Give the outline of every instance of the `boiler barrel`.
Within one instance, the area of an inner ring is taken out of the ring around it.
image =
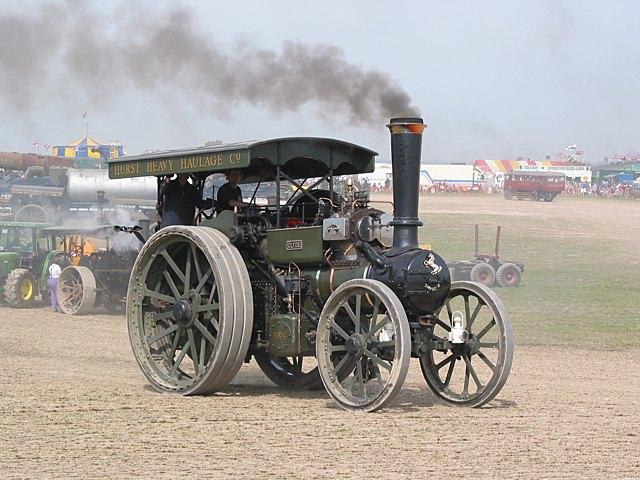
[[[144,205],[154,205],[157,197],[157,182],[155,177],[141,177],[122,179],[108,179],[108,170],[69,169],[67,173],[67,194],[69,201],[76,203],[98,203],[97,191],[105,191],[105,198],[112,203]]]

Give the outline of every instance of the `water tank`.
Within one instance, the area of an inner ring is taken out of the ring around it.
[[[108,179],[108,170],[84,169],[68,169],[67,174],[67,182],[66,191],[69,201],[76,203],[94,203],[98,201],[97,191],[105,191],[105,199],[114,204],[155,205],[157,194],[157,181],[155,177],[142,177],[119,179]]]

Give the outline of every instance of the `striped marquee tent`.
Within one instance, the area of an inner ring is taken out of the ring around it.
[[[76,167],[89,167],[96,166],[100,163],[99,160],[110,158],[119,158],[124,156],[124,148],[122,144],[118,143],[107,144],[99,141],[88,135],[83,138],[72,142],[66,145],[52,146],[52,155],[64,157],[73,157],[81,159],[95,159],[99,161],[85,161],[77,162]]]
[[[586,164],[577,163],[558,160],[476,160],[473,165],[481,172],[486,175],[498,178],[507,173],[514,171],[542,171],[559,172],[563,173],[570,179],[588,182],[592,180],[591,166]]]
[[[474,164],[479,170],[486,174],[498,173],[508,173],[517,170],[521,170],[528,169],[525,167],[536,167],[535,169],[543,170],[550,166],[561,167],[569,165],[567,162],[562,161],[542,160],[544,161],[528,160],[476,160]]]

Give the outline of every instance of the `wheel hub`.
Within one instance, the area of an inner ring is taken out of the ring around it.
[[[362,335],[360,334],[355,334],[350,337],[345,343],[345,347],[348,354],[355,357],[359,357],[363,355],[366,344]]]
[[[189,326],[192,321],[192,310],[190,302],[187,300],[182,299],[177,301],[173,306],[172,311],[175,321],[179,324],[183,326]]]

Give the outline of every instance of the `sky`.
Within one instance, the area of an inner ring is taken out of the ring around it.
[[[236,141],[301,135],[339,138],[371,148],[389,158],[389,140],[384,109],[375,107],[387,91],[408,95],[411,104],[429,126],[423,135],[423,163],[472,162],[477,159],[507,159],[522,156],[540,159],[576,144],[589,162],[599,163],[604,156],[640,151],[640,2],[636,1],[426,1],[419,2],[353,1],[294,2],[281,0],[230,2],[204,1],[56,2],[19,2],[1,1],[0,26],[0,151],[34,151],[33,143],[59,145],[84,136],[87,121],[90,134],[101,141],[124,141],[129,155],[147,150],[198,146],[209,140]],[[177,49],[172,28],[197,33]],[[361,90],[351,90],[365,78],[377,82],[363,99]],[[133,51],[128,41],[144,42],[148,35],[156,36],[143,50]],[[170,30],[155,31],[159,23]],[[321,61],[309,61],[316,53]]]

